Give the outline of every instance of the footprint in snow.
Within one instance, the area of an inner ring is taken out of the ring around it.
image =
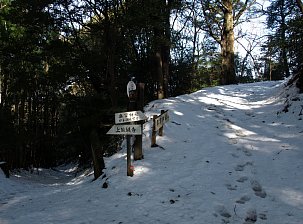
[[[237,190],[237,185],[234,185],[234,186],[230,184],[228,184],[224,185],[228,188],[226,189],[233,191],[233,190]]]
[[[237,171],[244,171],[244,169],[245,165],[242,165],[240,164],[238,165],[234,168],[236,172]]]
[[[259,213],[259,218],[262,220],[267,220],[267,215],[264,213]]]
[[[240,156],[234,153],[230,154],[233,156],[231,157],[237,158],[241,157]]]
[[[215,211],[221,215],[221,216],[226,218],[230,218],[231,216],[227,209],[226,209],[224,205],[218,205],[216,206],[215,207]]]
[[[250,112],[245,112],[245,115],[253,117],[255,117],[254,113]]]
[[[256,209],[251,209],[249,210],[248,210],[246,215],[244,224],[251,224],[256,222],[257,220],[257,214]]]
[[[234,138],[229,138],[229,143],[232,144],[237,144],[238,143],[238,139]]]
[[[252,153],[247,149],[243,149],[243,153],[247,156],[252,156]]]
[[[235,132],[236,136],[241,137],[246,137],[247,136],[244,132],[240,130],[236,130]]]
[[[241,177],[236,181],[242,183],[243,183],[248,180],[248,177],[244,176],[242,177]]]
[[[258,181],[254,180],[251,181],[251,186],[253,190],[254,191],[256,196],[258,196],[262,198],[265,198],[267,195],[265,191],[263,189],[261,185]]]
[[[245,195],[243,196],[238,200],[235,202],[241,204],[245,204],[247,202],[251,199],[248,195]]]
[[[236,172],[237,171],[243,171],[245,167],[250,165],[251,167],[253,164],[253,162],[247,162],[244,164],[239,164],[234,168]]]

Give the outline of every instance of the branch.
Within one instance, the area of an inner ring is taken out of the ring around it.
[[[227,8],[221,0],[216,0],[216,2],[218,5],[218,6],[222,11],[227,10]]]
[[[211,37],[220,45],[221,45],[221,40],[215,33],[214,31],[213,33],[212,25],[211,21],[209,19],[208,15],[206,13],[207,10],[206,10],[202,1],[201,2],[203,15],[205,20],[206,27],[205,31],[208,32]]]
[[[185,15],[185,21],[183,22],[183,26],[179,29],[180,30],[175,33],[179,34],[184,30],[187,25],[188,21],[191,19],[192,15]],[[174,21],[173,19],[172,27],[174,27],[176,20],[177,22],[178,17],[178,13],[177,12]],[[181,11],[180,11],[181,13],[183,12]],[[182,13],[181,17],[183,15]]]
[[[253,62],[254,66],[253,66],[256,73],[259,75],[259,72],[256,66],[257,65],[255,56],[252,53],[254,50],[260,43],[259,41],[263,39],[264,35],[263,37],[259,37],[255,36],[251,42],[250,39],[252,38],[248,38],[246,39],[248,42],[248,48],[245,47],[243,43],[238,40],[236,40],[239,45],[246,51],[246,54],[242,62],[241,74],[243,74],[244,70],[243,68],[246,61],[248,57],[249,56],[250,56]]]
[[[256,3],[256,0],[254,0],[249,3],[248,4],[249,0],[246,0],[243,6],[238,13],[238,14],[235,15],[235,21],[238,22],[238,21],[245,11],[247,10]]]

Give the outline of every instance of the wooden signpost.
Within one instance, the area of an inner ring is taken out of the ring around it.
[[[148,118],[140,111],[130,111],[128,112],[116,113],[115,116],[115,123],[107,133],[107,134],[116,135],[126,135],[127,143],[127,176],[133,176],[133,167],[131,163],[131,147],[132,149],[130,138],[134,135],[138,136],[142,136],[142,124],[133,124],[138,121],[146,120]],[[125,123],[129,123],[130,124],[125,124]]]
[[[170,120],[169,119],[168,111],[161,110],[161,114],[159,116],[155,115],[153,117],[153,125],[152,134],[151,143],[151,147],[157,147],[156,140],[157,131],[159,131],[159,136],[162,136],[163,134],[163,125]]]
[[[143,159],[142,140],[143,125],[147,118],[142,111],[143,111],[144,97],[144,84],[139,82],[138,86],[138,90],[134,82],[132,80],[127,83],[127,96],[129,97],[128,108],[128,112],[115,113],[115,123],[107,133],[113,135],[125,135],[127,143],[127,176],[133,176],[134,169],[132,165],[131,155],[132,153],[132,147],[134,147],[134,160],[138,160]],[[163,136],[163,125],[170,120],[169,119],[168,111],[161,110],[161,114],[159,116],[155,115],[153,117],[153,126],[152,133],[151,146],[154,147],[158,146],[156,143],[156,136],[159,131],[159,136]],[[135,136],[134,146],[131,145],[131,136]]]
[[[131,136],[137,136],[135,140],[134,147],[134,159],[138,160],[143,158],[142,147],[142,138],[143,122],[148,119],[140,109],[143,108],[144,96],[144,84],[139,82],[138,86],[139,98],[138,100],[137,93],[137,89],[136,84],[132,80],[128,82],[127,87],[127,95],[129,99],[128,108],[128,112],[115,113],[115,123],[107,133],[107,134],[118,135],[126,135],[127,147],[127,176],[133,176],[133,172],[134,170],[131,161],[132,146],[131,143]]]

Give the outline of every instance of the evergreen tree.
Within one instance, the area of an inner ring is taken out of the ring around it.
[[[244,17],[244,13],[252,8],[256,2],[256,0],[236,1],[226,0],[216,1],[208,0],[202,2],[203,9],[203,13],[205,21],[203,28],[221,47],[221,84],[232,84],[237,82],[236,78],[235,57],[234,47],[235,37],[234,31],[235,27],[247,19]]]
[[[267,26],[272,32],[265,47],[267,49],[266,54],[266,58],[270,58],[267,75],[271,79],[275,80],[289,77],[298,67],[298,65],[302,63],[302,54],[300,49],[302,45],[302,23],[301,17],[299,14],[299,8],[294,0],[279,0],[275,1],[272,1],[270,5],[267,10],[268,17],[267,18]]]

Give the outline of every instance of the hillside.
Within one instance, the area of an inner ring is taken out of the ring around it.
[[[159,113],[161,109],[169,110],[170,120],[164,127],[164,137],[157,137],[158,148],[150,148],[151,120],[146,124],[144,132],[144,160],[134,162],[135,171],[133,177],[126,177],[126,147],[124,143],[120,152],[107,159],[104,177],[92,182],[93,177],[91,171],[76,173],[72,166],[60,167],[53,170],[40,170],[31,174],[24,171],[14,174],[8,180],[0,171],[0,224],[28,224],[49,223],[82,224],[86,223],[119,224],[157,223],[162,224],[201,224],[233,223],[296,224],[303,223],[303,137],[303,103],[303,97],[292,87],[287,87],[284,82],[262,82],[256,83],[206,88],[192,94],[152,102],[144,108],[148,117]]]

